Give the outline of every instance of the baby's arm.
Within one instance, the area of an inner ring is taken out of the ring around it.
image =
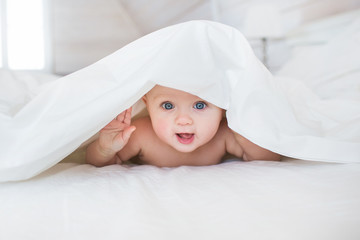
[[[247,161],[256,160],[265,160],[276,161],[280,161],[281,157],[282,156],[278,154],[263,148],[253,143],[239,134],[235,132],[233,132],[236,140],[243,150],[243,157],[242,155],[243,160]]]
[[[131,135],[134,131],[136,129],[135,126],[131,126],[131,108],[126,110],[120,114],[112,121],[101,130],[99,138],[88,146],[86,153],[86,162],[99,167],[116,163],[120,163],[125,160],[119,158],[118,153],[127,144]]]
[[[267,160],[278,161],[282,158],[279,154],[272,152],[257,145],[253,143],[239,134],[231,130],[228,126],[226,120],[221,125],[225,132],[226,144],[226,151],[231,154],[237,157],[241,158],[245,161],[258,160]]]

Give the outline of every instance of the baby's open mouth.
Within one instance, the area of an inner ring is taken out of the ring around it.
[[[190,144],[194,139],[194,134],[192,133],[177,133],[176,135],[179,142],[183,144]]]

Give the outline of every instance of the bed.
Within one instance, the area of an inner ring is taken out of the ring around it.
[[[258,239],[341,239],[354,240],[360,238],[360,165],[356,158],[359,154],[359,148],[348,155],[340,153],[326,162],[307,158],[298,159],[293,156],[284,157],[281,162],[258,161],[244,162],[238,159],[230,159],[218,165],[202,167],[185,166],[174,168],[161,168],[144,165],[115,165],[98,168],[83,163],[84,149],[86,142],[81,146],[72,146],[68,139],[61,152],[55,152],[50,160],[45,154],[42,159],[47,159],[36,168],[28,164],[12,175],[1,172],[11,181],[3,181],[0,186],[0,239],[7,239]],[[328,77],[329,69],[311,68],[304,77],[300,66],[307,68],[308,58],[313,57],[312,51],[304,51],[294,56],[277,75],[280,81],[290,78],[303,78],[305,86],[313,84],[317,94],[323,99],[328,99],[332,88],[325,89],[317,87],[335,76]],[[359,61],[350,61],[354,63],[347,69],[351,74],[340,73],[336,78],[345,77],[346,82],[355,84],[348,79],[357,76],[360,68]],[[96,133],[100,127],[114,116],[110,115],[97,120],[96,127],[82,138],[88,138]],[[359,94],[359,90],[353,87],[344,95],[347,101],[355,101]],[[2,108],[2,112],[13,110],[15,106],[22,106],[28,101],[17,97],[10,108]],[[327,43],[312,48],[321,52]],[[315,77],[325,76],[315,83],[309,81]],[[359,134],[355,133],[353,138],[357,147]],[[19,74],[1,73],[19,79]],[[65,152],[74,152],[61,162],[57,163],[66,156]],[[50,88],[53,81],[41,87]],[[40,78],[35,76],[34,85]],[[28,176],[24,168],[31,172]],[[7,169],[4,163],[1,168]],[[359,34],[358,29],[353,33]]]
[[[234,161],[208,167],[157,168],[152,166],[109,166],[101,168],[81,164],[67,163],[58,164],[34,178],[20,182],[3,183],[0,189],[1,199],[1,239],[233,239],[359,239],[360,191],[358,185],[360,178],[360,166],[352,164],[323,163],[289,159],[280,162],[266,162],[262,161],[246,162]]]

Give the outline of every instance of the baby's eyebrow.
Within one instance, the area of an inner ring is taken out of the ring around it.
[[[168,99],[172,97],[169,95],[164,94],[160,94],[156,96],[155,95],[154,100],[161,99]]]

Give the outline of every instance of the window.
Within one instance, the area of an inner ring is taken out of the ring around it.
[[[44,18],[44,5],[43,0],[0,0],[0,19],[1,23],[0,40],[0,51],[1,55],[0,66],[5,68],[14,69],[22,69],[41,70],[45,69],[45,51]]]

